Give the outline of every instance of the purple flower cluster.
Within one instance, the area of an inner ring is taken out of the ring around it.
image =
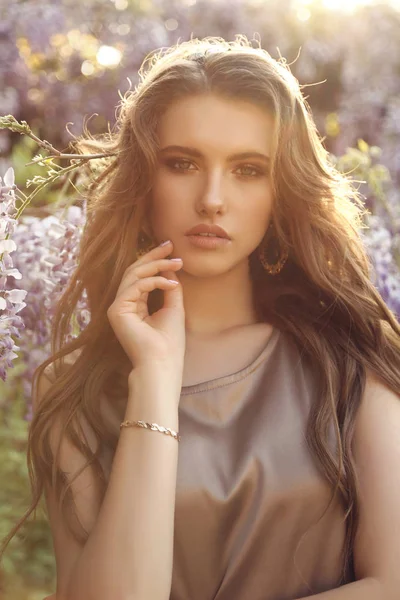
[[[11,220],[12,229],[8,225],[8,232],[14,236],[12,240],[0,241],[0,247],[4,252],[1,264],[0,295],[0,370],[1,378],[6,382],[7,368],[13,367],[12,360],[18,356],[14,351],[19,350],[25,368],[22,379],[23,390],[28,406],[27,420],[31,418],[31,383],[33,374],[38,365],[51,355],[50,332],[55,306],[77,264],[77,252],[84,223],[86,219],[86,203],[82,209],[77,206],[70,206],[64,215],[57,214],[42,218],[22,215],[18,221]],[[82,293],[68,336],[68,341],[76,336],[83,330],[90,320],[86,294]],[[5,178],[8,202],[0,216],[0,232],[11,222],[7,212],[15,210],[15,197],[13,193],[13,172],[10,168]],[[21,286],[10,290],[10,276],[20,280]],[[15,346],[12,336],[21,338],[20,347]],[[13,264],[9,254],[18,248]],[[27,295],[28,303],[21,302]],[[24,336],[20,334],[20,329],[24,329]],[[14,314],[21,310],[20,317]]]
[[[373,265],[372,280],[375,286],[379,291],[389,308],[394,312],[398,319],[400,319],[400,271],[399,266],[396,261],[396,255],[400,253],[400,232],[393,234],[386,225],[384,219],[377,215],[369,215],[368,220],[369,229],[362,233],[363,240]]]
[[[20,338],[22,329],[24,329],[24,320],[16,314],[26,306],[24,301],[27,291],[9,286],[11,277],[15,280],[20,280],[22,275],[18,268],[14,268],[11,255],[17,248],[17,242],[9,238],[14,232],[17,223],[16,216],[14,172],[12,168],[8,168],[3,180],[0,176],[0,378],[6,382],[7,368],[13,368],[12,360],[18,356],[15,352],[20,349],[14,342],[13,337]]]

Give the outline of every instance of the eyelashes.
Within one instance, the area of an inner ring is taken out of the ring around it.
[[[259,167],[251,164],[244,164],[237,168],[239,169],[250,170],[254,173],[250,174],[239,174],[239,177],[250,179],[253,179],[267,175],[267,173]],[[178,164],[182,164],[192,165],[193,163],[186,159],[176,158],[172,158],[165,161],[165,163],[172,171],[183,173],[191,169],[177,167],[174,165]]]

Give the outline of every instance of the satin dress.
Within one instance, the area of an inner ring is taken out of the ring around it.
[[[193,385],[182,387],[179,408],[179,431],[182,437],[179,446],[174,529],[173,573],[170,600],[293,600],[332,589],[349,582],[342,580],[343,552],[345,536],[344,507],[340,498],[335,498],[328,512],[320,519],[329,504],[333,488],[324,476],[306,443],[305,435],[308,416],[317,391],[313,369],[289,334],[274,328],[264,349],[252,363],[235,373]],[[332,428],[332,453],[337,449]]]

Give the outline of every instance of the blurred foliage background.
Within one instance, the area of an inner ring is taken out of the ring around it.
[[[360,187],[373,214],[381,215],[393,237],[399,232],[400,129],[400,3],[396,1],[376,2],[371,0],[107,0],[0,0],[0,115],[12,114],[19,120],[27,121],[37,136],[51,142],[57,149],[66,151],[73,136],[80,134],[85,123],[93,134],[113,126],[119,95],[137,83],[139,67],[149,51],[195,37],[219,36],[232,41],[236,34],[244,34],[250,39],[256,38],[273,57],[283,56],[302,85],[327,149],[340,159],[343,170],[355,169],[354,173],[368,182]],[[29,489],[26,465],[26,440],[28,428],[22,382],[23,367],[17,361],[6,384],[0,383],[0,537],[4,536],[29,505]],[[36,516],[11,543],[0,567],[0,593],[9,600],[38,600],[55,591],[55,565],[50,534],[42,505]],[[25,183],[41,170],[39,166],[25,166],[39,150],[33,140],[3,129],[0,133],[0,176],[13,165],[18,188],[25,191]],[[50,206],[73,196],[75,175],[64,182],[58,182],[38,195],[26,213],[46,216]],[[379,164],[374,164],[374,156],[379,157]]]

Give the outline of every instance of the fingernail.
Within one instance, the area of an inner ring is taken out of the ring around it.
[[[169,244],[171,240],[169,240],[162,242],[160,245],[160,247],[167,246],[165,245]]]

